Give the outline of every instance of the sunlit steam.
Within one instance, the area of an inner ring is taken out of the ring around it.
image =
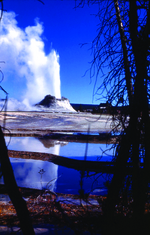
[[[43,99],[45,95],[50,94],[57,98],[61,98],[60,85],[60,73],[59,56],[55,50],[51,50],[49,54],[46,54],[44,50],[44,43],[42,39],[43,28],[41,23],[39,23],[37,19],[35,22],[35,26],[29,26],[24,29],[18,28],[17,22],[15,18],[16,16],[14,12],[5,12],[0,26],[0,52],[1,50],[0,60],[6,61],[2,68],[5,77],[10,81],[10,87],[14,80],[18,80],[18,83],[24,84],[24,90],[20,98],[23,104],[27,107],[38,102]],[[16,86],[14,91],[17,92]],[[9,94],[12,96],[14,94]]]

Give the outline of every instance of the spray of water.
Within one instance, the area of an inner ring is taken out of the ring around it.
[[[35,19],[35,25],[26,27],[25,29],[21,29],[18,25],[16,20],[16,16],[14,12],[5,12],[0,26],[0,52],[1,50],[0,60],[6,61],[2,68],[6,79],[9,80],[10,88],[14,81],[14,80],[21,84],[21,90],[24,86],[23,92],[21,96],[21,102],[16,102],[16,104],[14,99],[9,105],[18,106],[24,105],[22,107],[30,110],[30,106],[42,100],[45,95],[50,94],[57,98],[61,98],[60,85],[60,73],[59,56],[55,50],[51,50],[48,55],[44,52],[44,43],[42,39],[43,28],[42,23]],[[15,86],[14,91],[10,89],[9,95],[13,96],[13,92],[17,92],[17,88]],[[19,90],[19,84],[18,87]]]

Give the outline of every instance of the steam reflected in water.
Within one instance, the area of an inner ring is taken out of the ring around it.
[[[58,175],[58,165],[52,164],[54,163],[39,160],[23,159],[11,159],[12,166],[14,171],[14,173],[18,186],[23,187],[41,189],[49,189],[53,191],[56,191],[56,183]]]
[[[19,159],[11,158],[12,168],[13,166],[14,173],[18,186],[23,187],[41,189],[49,189],[56,192],[77,194],[80,187],[81,172],[54,164],[53,163],[39,160],[23,159]],[[71,143],[59,141],[54,140],[30,137],[12,137],[10,143],[9,142],[9,137],[5,137],[7,145],[9,143],[8,148],[10,150],[29,151],[34,152],[38,152],[49,153],[77,159],[84,159],[86,144],[80,143]],[[103,176],[100,175],[95,182],[95,176],[87,177],[84,178],[84,187],[86,191],[92,190],[94,194],[101,194],[106,193],[106,187],[104,186],[105,178],[103,174]],[[102,149],[106,148],[106,145],[94,144],[89,144],[88,149],[87,160],[99,160],[108,161],[112,159],[112,150],[107,153],[108,155],[104,154],[102,158],[100,157],[102,153]]]
[[[40,152],[54,154],[62,156],[71,158],[75,158],[84,159],[85,155],[86,143],[68,142],[61,141],[49,139],[30,137],[13,137],[10,139],[9,137],[5,137],[6,143],[8,144],[9,142],[8,149],[13,150],[23,151]],[[87,156],[87,160],[96,160],[108,161],[112,160],[113,153],[113,149],[111,149],[112,145],[105,146],[107,145],[105,144],[97,144],[89,143],[88,145]]]

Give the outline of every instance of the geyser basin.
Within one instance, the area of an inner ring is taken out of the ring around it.
[[[7,112],[6,121],[6,128],[9,129],[10,133],[4,129],[4,133],[7,134],[32,135],[43,135],[49,133],[53,131],[76,132],[83,132],[87,133],[90,126],[90,133],[97,132],[97,133],[106,132],[110,132],[111,130],[111,122],[112,124],[111,117],[108,115],[100,115],[102,116],[95,115],[88,113],[60,113],[40,112]],[[1,111],[0,121],[0,125],[3,126],[3,114]]]

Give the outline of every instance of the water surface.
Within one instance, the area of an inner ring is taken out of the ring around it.
[[[78,194],[78,191],[81,187],[81,182],[82,180],[83,189],[87,192],[93,194],[100,194],[102,195],[107,193],[107,189],[105,185],[106,180],[108,180],[110,176],[105,174],[90,172],[83,172],[68,168],[56,165],[51,162],[43,161],[39,160],[11,158],[12,168],[13,166],[14,173],[18,186],[23,187],[41,189],[49,189],[58,193],[65,193]],[[102,152],[107,149],[105,144],[91,144],[91,143],[87,145],[82,143],[65,142],[47,139],[42,139],[31,137],[11,137],[13,138],[6,137],[6,142],[8,145],[8,149],[12,150],[27,151],[49,153],[76,159],[84,159],[98,161],[111,161],[113,152],[114,151],[110,150],[106,153]],[[112,146],[106,146],[109,148]]]
[[[101,143],[96,144],[90,143],[87,145],[86,143],[70,142],[66,142],[49,139],[30,137],[10,137],[5,137],[6,141],[8,145],[8,149],[13,150],[24,151],[39,152],[55,154],[71,158],[77,158],[84,159],[86,155],[87,156],[87,160],[96,160],[108,161],[112,160],[113,150],[114,149],[111,149],[112,145],[100,144]]]

